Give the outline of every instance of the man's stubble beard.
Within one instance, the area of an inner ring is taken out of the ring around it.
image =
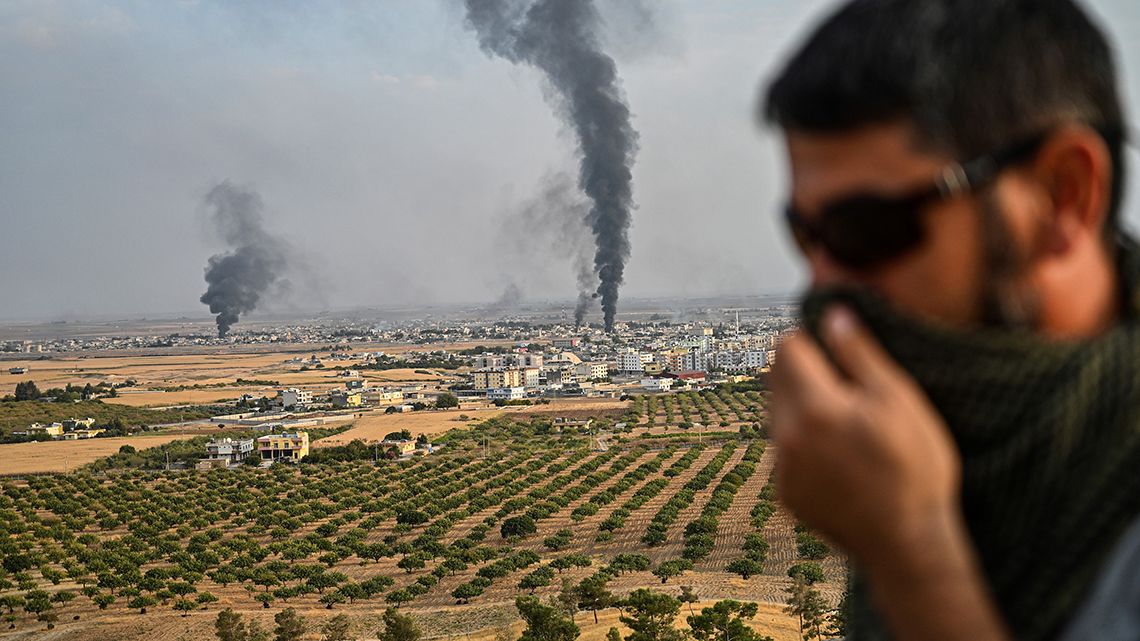
[[[1039,326],[1041,313],[1039,296],[1030,287],[1025,278],[1030,262],[1017,245],[998,198],[992,189],[979,196],[983,250],[983,263],[981,293],[981,322],[984,327],[1011,329],[1015,328],[1032,330]]]

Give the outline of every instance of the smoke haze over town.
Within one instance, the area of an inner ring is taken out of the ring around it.
[[[569,125],[550,108],[543,72],[486,55],[466,21],[463,1],[340,3],[331,9],[298,2],[230,3],[206,0],[156,3],[0,1],[0,236],[1,318],[63,319],[122,314],[188,314],[205,318],[203,267],[219,251],[202,198],[227,178],[257,191],[263,201],[265,230],[302,250],[321,297],[294,287],[295,295],[261,302],[265,311],[527,301],[576,301],[583,286],[578,252],[552,239],[502,231],[560,174],[578,176],[578,142]],[[775,133],[757,128],[753,113],[758,88],[793,42],[832,2],[705,2],[694,0],[651,2],[652,17],[620,0],[598,0],[602,46],[617,64],[639,147],[631,176],[635,201],[621,298],[794,292],[803,278],[776,213],[787,191]],[[1116,35],[1140,29],[1140,7],[1122,0],[1096,0],[1091,7]],[[1117,41],[1131,113],[1140,102],[1140,42]],[[592,302],[588,321],[601,322],[598,301]],[[1135,226],[1137,207],[1126,206],[1128,220]]]

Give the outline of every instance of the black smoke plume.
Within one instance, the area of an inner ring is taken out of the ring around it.
[[[600,42],[600,18],[593,0],[465,0],[468,22],[477,33],[482,50],[515,63],[525,63],[543,71],[553,91],[548,95],[558,114],[575,130],[581,154],[578,183],[592,203],[588,219],[596,244],[593,267],[599,283],[595,292],[601,299],[606,330],[612,332],[620,286],[630,251],[628,233],[633,205],[631,169],[637,149],[637,134],[631,125],[630,112],[622,96],[615,61],[602,50]],[[588,300],[580,296],[577,316],[583,317]]]
[[[199,301],[208,305],[211,313],[215,314],[219,337],[224,337],[240,316],[256,309],[262,297],[272,288],[286,284],[281,278],[289,263],[289,252],[286,243],[264,229],[262,217],[263,204],[259,194],[226,181],[215,186],[205,197],[205,204],[212,209],[211,220],[230,250],[210,257],[204,273],[208,288]]]

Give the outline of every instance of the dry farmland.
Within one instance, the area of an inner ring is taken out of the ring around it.
[[[591,409],[641,420],[600,452],[588,436],[552,427],[549,415],[569,410],[547,406],[512,408],[487,421],[490,412],[463,411],[482,421],[436,438],[445,447],[436,454],[407,461],[379,461],[353,447],[325,446],[298,467],[148,473],[129,471],[96,475],[77,473],[0,481],[0,544],[7,580],[0,594],[35,603],[40,618],[54,620],[53,639],[209,639],[216,610],[226,607],[263,619],[285,607],[295,607],[314,622],[345,612],[364,638],[374,637],[379,609],[394,604],[415,617],[430,638],[491,639],[503,626],[519,626],[512,605],[517,594],[556,596],[566,582],[598,577],[617,596],[645,586],[677,596],[685,585],[705,604],[727,598],[762,603],[753,625],[778,640],[797,638],[796,623],[780,611],[793,563],[816,562],[824,573],[816,587],[833,605],[840,597],[844,564],[776,505],[769,479],[775,451],[752,431],[699,432],[685,425],[684,414],[730,420],[733,429],[763,418],[763,398],[735,392],[687,397],[688,411],[673,400],[672,420],[666,418],[663,398]],[[444,426],[459,427],[459,411],[368,417],[336,439],[373,437],[400,428],[393,420],[432,417]],[[9,638],[32,638],[47,625],[32,612],[14,608]],[[601,639],[618,614],[603,608],[596,626],[589,611],[576,615],[585,639]]]

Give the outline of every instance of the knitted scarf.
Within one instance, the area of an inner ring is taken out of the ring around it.
[[[1088,341],[1048,341],[1026,330],[953,331],[907,319],[864,291],[812,291],[802,305],[804,327],[817,336],[821,314],[830,304],[841,301],[853,309],[896,361],[917,381],[948,425],[960,451],[963,468],[962,508],[992,594],[1018,641],[1039,641],[1055,636],[1086,597],[1115,542],[1140,513],[1140,250],[1126,239],[1119,263],[1122,286],[1122,319],[1107,333]],[[849,640],[867,641],[891,638],[855,567],[852,582]]]

